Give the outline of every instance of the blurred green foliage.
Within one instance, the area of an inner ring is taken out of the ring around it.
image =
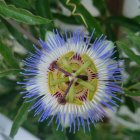
[[[47,31],[51,31],[55,28],[57,28],[63,32],[62,28],[56,24],[56,20],[60,21],[64,24],[71,26],[73,25],[80,26],[82,25],[90,34],[95,27],[96,30],[95,37],[98,37],[101,33],[108,35],[108,40],[112,40],[116,45],[119,51],[116,55],[116,57],[120,56],[124,60],[125,71],[128,77],[123,86],[125,93],[124,95],[117,94],[125,101],[120,105],[125,105],[134,113],[139,107],[140,99],[136,98],[140,95],[140,34],[140,16],[135,17],[130,19],[120,15],[118,16],[112,15],[107,5],[106,0],[95,0],[91,2],[100,11],[100,16],[94,17],[89,11],[81,2],[81,0],[70,0],[72,1],[64,0],[5,0],[0,0],[0,112],[5,115],[14,120],[10,135],[13,138],[21,125],[29,131],[40,138],[42,140],[101,140],[120,140],[124,139],[133,140],[140,140],[140,130],[131,130],[125,126],[113,126],[107,118],[103,123],[99,123],[95,129],[93,125],[90,132],[85,133],[81,130],[75,134],[69,133],[67,128],[64,132],[56,131],[55,128],[55,123],[53,123],[51,127],[47,127],[45,122],[41,123],[37,123],[37,117],[34,118],[32,112],[28,114],[27,110],[31,104],[22,103],[23,99],[19,93],[22,89],[15,83],[23,78],[19,73],[20,69],[22,66],[21,60],[26,57],[29,51],[34,52],[32,44],[38,45],[38,37],[45,39],[45,35]],[[62,6],[68,9],[70,13],[70,15],[63,14]],[[21,52],[17,51],[18,46],[21,50]],[[118,27],[118,31],[116,33],[115,28]]]

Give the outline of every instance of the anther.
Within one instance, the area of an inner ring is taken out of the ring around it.
[[[53,61],[50,65],[49,69],[52,70],[56,69],[61,72],[65,74],[67,76],[72,76],[72,74],[59,67],[56,63],[56,61]]]
[[[74,81],[74,80],[75,79],[71,80],[63,96],[59,98],[58,99],[58,103],[62,104],[63,105],[67,104],[66,103],[66,99],[65,98],[69,91]]]

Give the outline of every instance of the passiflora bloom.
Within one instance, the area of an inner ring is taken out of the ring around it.
[[[25,77],[24,81],[18,84],[23,84],[24,92],[22,92],[29,101],[35,101],[34,105],[30,108],[35,110],[35,115],[40,114],[39,123],[47,119],[47,125],[50,125],[53,120],[55,120],[57,124],[57,129],[63,130],[64,128],[69,126],[69,131],[75,133],[81,126],[85,132],[86,129],[90,130],[90,124],[92,123],[95,125],[97,121],[103,120],[103,118],[106,114],[104,108],[106,107],[114,111],[113,106],[118,106],[116,100],[122,101],[116,96],[116,92],[122,92],[120,85],[122,79],[121,72],[122,68],[118,65],[120,61],[116,61],[113,57],[114,53],[114,46],[109,43],[103,35],[98,38],[92,43],[91,41],[93,37],[94,31],[91,36],[83,35],[85,34],[78,31],[71,33],[66,33],[63,37],[56,29],[53,35],[47,37],[47,43],[41,40],[39,41],[41,49],[35,47],[35,53],[33,54],[24,61],[25,67],[22,73]]]

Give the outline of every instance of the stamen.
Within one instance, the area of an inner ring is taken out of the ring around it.
[[[91,63],[88,61],[82,65],[75,73],[76,77],[77,76],[85,70]]]
[[[56,63],[56,61],[52,62],[52,64],[50,66],[51,71],[52,69],[56,69],[63,73],[67,76],[72,76],[72,74],[59,67]]]
[[[72,72],[72,68],[71,67],[66,59],[65,59],[61,61],[63,62],[62,63],[67,70],[67,71]]]
[[[58,97],[58,102],[63,105],[67,104],[66,103],[66,99],[65,98],[69,91],[74,81],[74,80],[75,79],[71,80],[63,96],[59,98]]]
[[[85,87],[86,87],[90,90],[93,90],[93,85],[92,85],[88,82],[85,81],[81,79],[78,79],[77,82],[78,83]]]
[[[60,78],[56,80],[52,80],[51,82],[51,86],[59,84],[64,82],[68,82],[69,80],[69,78],[67,77],[63,77],[65,78]]]

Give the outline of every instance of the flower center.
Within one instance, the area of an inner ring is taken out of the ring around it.
[[[94,63],[90,57],[86,54],[84,54],[80,55],[71,51],[62,56],[55,61],[50,64],[48,75],[48,85],[50,93],[53,96],[55,96],[60,104],[72,103],[75,104],[82,105],[85,100],[91,101],[93,98],[96,92],[98,84],[98,81],[97,70]]]

